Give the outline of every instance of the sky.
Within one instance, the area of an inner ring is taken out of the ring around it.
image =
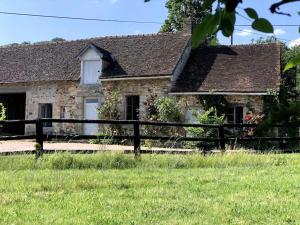
[[[36,42],[50,40],[55,37],[61,37],[68,40],[72,40],[102,36],[108,36],[156,33],[168,14],[167,10],[164,6],[166,0],[152,0],[145,4],[143,0],[0,0],[0,11],[37,14],[42,14],[60,16],[80,17],[106,19],[146,21],[157,22],[152,24],[124,23],[84,21],[68,20],[44,18],[28,17],[8,15],[0,15],[0,45],[12,43],[20,43],[24,41]],[[300,3],[293,3],[282,7],[281,10],[292,14],[291,17],[279,15],[272,15],[269,11],[269,7],[274,0],[244,0],[238,11],[241,15],[246,15],[242,8],[251,7],[256,9],[260,17],[268,18],[274,24],[300,24],[300,17],[297,13]],[[256,39],[260,37],[267,37],[265,34],[254,31],[249,27],[240,27],[236,26],[233,39],[235,44],[244,44],[251,43],[251,39]],[[292,46],[300,43],[300,35],[298,32],[298,27],[275,27],[275,35],[282,40],[286,41],[288,45]],[[237,25],[246,25],[252,22],[237,15]],[[230,44],[230,40],[221,35],[217,35],[221,44]]]

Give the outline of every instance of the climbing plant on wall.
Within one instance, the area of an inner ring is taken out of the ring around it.
[[[199,102],[202,106],[205,111],[206,111],[212,108],[212,107],[216,109],[216,114],[219,116],[226,115],[229,105],[228,101],[226,100],[224,95],[199,95],[197,98]]]

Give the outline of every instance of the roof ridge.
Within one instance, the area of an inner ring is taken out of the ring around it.
[[[0,49],[7,48],[16,48],[27,47],[42,46],[55,45],[72,43],[82,41],[88,41],[92,42],[94,40],[104,39],[102,40],[111,39],[121,39],[138,38],[160,36],[165,36],[173,34],[185,34],[182,32],[164,32],[163,33],[159,33],[139,34],[119,35],[111,36],[113,35],[107,36],[102,36],[87,38],[77,39],[73,40],[57,41],[56,42],[50,41],[42,41],[34,43],[28,44],[24,44],[10,45],[12,44],[4,45],[0,46]]]
[[[243,44],[227,45],[222,44],[220,45],[207,45],[199,46],[199,48],[214,48],[231,47],[249,47],[256,46],[273,45],[280,45],[280,42],[273,42],[269,43],[255,43]]]

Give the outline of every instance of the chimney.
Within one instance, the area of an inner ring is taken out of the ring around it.
[[[182,32],[188,34],[192,34],[193,26],[192,18],[190,17],[185,18],[183,19]]]

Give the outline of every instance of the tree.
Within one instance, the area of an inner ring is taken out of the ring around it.
[[[279,41],[275,36],[271,36],[269,37],[265,37],[267,38],[260,37],[257,39],[252,39],[251,42],[256,44],[260,44],[269,43],[279,42]]]
[[[200,22],[196,25],[193,31],[192,42],[193,47],[197,47],[205,41],[207,37],[214,35],[220,30],[225,37],[229,37],[233,34],[236,21],[236,8],[238,7],[242,8],[243,4],[243,0],[203,0],[203,3],[201,7],[201,11],[212,10],[212,13],[204,16]],[[271,23],[266,19],[259,16],[255,9],[251,8],[244,8],[244,10],[247,15],[252,22],[252,28],[261,32],[268,33],[273,33],[274,29]],[[275,14],[291,16],[289,14],[279,11],[281,6],[287,4],[298,2],[300,2],[300,0],[273,0],[273,4],[271,4],[270,9],[271,13]],[[300,54],[297,54],[295,57],[291,58],[285,66],[284,72],[300,64]],[[144,2],[148,2],[151,0],[144,0]],[[184,2],[179,0],[175,2]]]
[[[264,111],[267,116],[259,128],[260,135],[269,135],[272,133],[273,125],[276,124],[300,124],[300,81],[300,67],[295,67],[285,71],[283,70],[284,66],[289,61],[296,56],[300,54],[300,45],[292,48],[288,48],[285,43],[281,43],[281,76],[282,76],[279,93],[274,92],[274,95],[270,95],[264,96]],[[298,135],[298,127],[283,127],[278,129],[278,131],[281,136],[290,136],[290,137]],[[261,44],[263,43],[278,42],[275,37],[269,37],[265,39],[261,38],[254,42]],[[292,148],[298,144],[297,142],[289,141],[288,145]],[[272,132],[268,134],[268,132]]]
[[[169,14],[167,18],[162,26],[160,30],[160,32],[172,32],[181,30],[183,28],[184,22],[185,19],[190,18],[192,23],[197,24],[201,22],[203,18],[209,14],[210,14],[210,10],[206,9],[203,9],[203,0],[168,0],[165,5],[168,10]]]
[[[67,41],[65,39],[58,37],[54,37],[56,38],[51,39],[51,42],[62,42]]]

